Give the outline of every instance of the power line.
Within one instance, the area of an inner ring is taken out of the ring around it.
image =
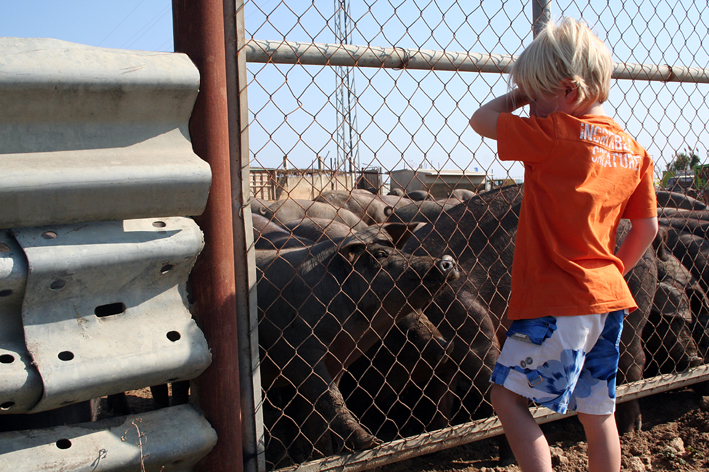
[[[159,13],[125,42],[119,47],[123,48],[126,47],[130,48],[132,46],[149,31],[169,12],[172,10],[170,5]]]
[[[122,25],[127,19],[129,17],[135,12],[138,7],[143,4],[145,0],[141,0],[123,19],[119,22],[117,26],[112,29],[97,45],[98,46],[100,46],[105,40]]]

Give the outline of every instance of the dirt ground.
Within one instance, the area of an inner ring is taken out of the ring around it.
[[[638,433],[630,433],[621,438],[623,455],[622,470],[631,472],[698,471],[709,471],[709,397],[702,397],[690,388],[677,390],[658,394],[640,399],[643,416],[643,430]],[[518,465],[499,466],[496,439],[492,438],[372,469],[377,472],[520,472]],[[585,472],[587,457],[582,427],[576,418],[572,417],[542,426],[551,445],[556,472]],[[152,406],[149,389],[128,392],[128,399],[133,410],[150,410]]]
[[[623,455],[622,460],[622,470],[635,472],[652,471],[709,471],[709,410],[709,397],[702,397],[689,388],[679,390],[657,394],[640,400],[643,413],[643,430],[638,433],[630,433],[621,438]],[[377,468],[376,472],[521,472],[516,464],[504,467],[498,466],[499,455],[493,438]],[[587,457],[582,427],[576,418],[572,417],[542,426],[551,445],[555,472],[585,472]]]

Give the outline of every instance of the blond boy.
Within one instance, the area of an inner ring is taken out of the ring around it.
[[[508,317],[513,322],[493,373],[491,400],[522,471],[552,471],[548,442],[527,408],[529,400],[562,413],[574,409],[585,429],[588,443],[589,468],[591,472],[620,471],[621,451],[615,419],[615,381],[618,365],[620,337],[624,315],[637,308],[623,276],[632,269],[655,237],[658,228],[652,159],[642,147],[605,113],[603,105],[609,95],[612,67],[611,53],[584,23],[566,17],[558,23],[550,21],[513,64],[510,79],[517,88],[483,105],[470,119],[470,124],[479,135],[498,140],[498,158],[523,162],[525,169],[525,189],[517,234]],[[632,227],[617,254],[613,254],[620,219],[629,219]],[[514,110],[532,104],[529,119],[511,114]]]

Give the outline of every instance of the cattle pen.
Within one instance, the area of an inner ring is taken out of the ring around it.
[[[464,5],[458,2],[366,2],[334,1],[334,8],[326,2],[311,2],[296,11],[283,5],[245,4],[245,40],[239,50],[246,60],[247,74],[250,164],[261,168],[280,164],[271,155],[285,155],[294,166],[306,168],[328,151],[338,156],[333,169],[344,171],[375,165],[392,174],[398,169],[483,169],[488,181],[513,180],[522,170],[502,167],[494,158],[494,143],[478,139],[467,127],[468,116],[480,105],[507,88],[505,73],[515,56],[531,38],[535,27],[547,19],[568,15],[584,19],[610,47],[615,61],[610,105],[612,113],[653,155],[659,175],[686,146],[704,156],[706,113],[707,55],[702,43],[707,31],[705,7],[683,2],[674,9],[662,2],[647,2],[633,6],[588,2],[530,2]],[[278,430],[284,421],[297,422],[283,406],[268,403],[268,391],[255,389],[253,444],[263,448],[250,451],[260,461],[255,469],[294,468],[298,470],[365,469],[501,433],[495,418],[480,418],[468,410],[440,429],[403,427],[387,434],[391,441],[370,450],[321,456],[314,444],[306,462],[294,461],[287,448],[298,448],[296,437],[285,444]],[[626,367],[628,376],[618,388],[619,403],[632,402],[642,396],[708,380],[709,371],[705,365],[672,364],[674,357],[665,353],[664,365],[656,365],[651,377],[642,374],[643,366]],[[420,406],[402,393],[386,411],[401,414],[396,408]],[[664,343],[680,346],[678,322],[672,321],[674,327],[664,332]],[[544,409],[535,410],[539,422],[553,421],[561,416]],[[396,422],[380,410],[379,420],[367,424],[385,431],[387,422]],[[668,317],[680,305],[668,301],[659,310]],[[370,409],[382,408],[372,392]],[[274,110],[279,118],[274,122],[268,118]],[[666,44],[675,44],[669,58]],[[701,269],[686,263],[696,275]],[[360,409],[366,417],[372,410]]]
[[[488,397],[490,371],[498,353],[509,296],[511,264],[524,181],[522,165],[499,162],[494,142],[475,135],[467,121],[480,105],[508,90],[507,71],[544,22],[566,16],[584,20],[610,48],[615,62],[607,110],[654,158],[661,233],[626,280],[640,308],[625,319],[618,382],[618,425],[622,433],[642,429],[639,398],[686,386],[709,395],[709,194],[704,179],[682,188],[664,188],[663,173],[693,174],[709,160],[709,5],[691,1],[520,0],[515,2],[462,2],[454,0],[172,0],[175,54],[117,51],[43,39],[0,38],[0,157],[6,173],[0,185],[0,319],[0,370],[7,381],[0,383],[0,469],[95,470],[154,470],[352,472],[385,465],[503,434]],[[150,387],[155,403],[139,412],[110,407],[117,418],[96,417],[94,400],[121,402],[129,392]],[[31,418],[75,407],[81,416],[38,425]],[[539,424],[569,417],[535,405],[531,409]],[[159,399],[169,383],[172,399]]]

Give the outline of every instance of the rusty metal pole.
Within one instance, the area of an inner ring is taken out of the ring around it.
[[[231,179],[223,0],[173,0],[173,15],[175,51],[187,53],[200,71],[200,89],[190,122],[190,136],[195,153],[210,164],[212,172],[212,183],[206,209],[196,220],[204,233],[205,247],[190,276],[190,286],[195,316],[206,337],[212,353],[212,364],[194,383],[194,396],[205,416],[217,433],[218,441],[213,451],[199,463],[197,469],[201,471],[239,471],[243,469],[242,436],[238,352],[231,191]]]

